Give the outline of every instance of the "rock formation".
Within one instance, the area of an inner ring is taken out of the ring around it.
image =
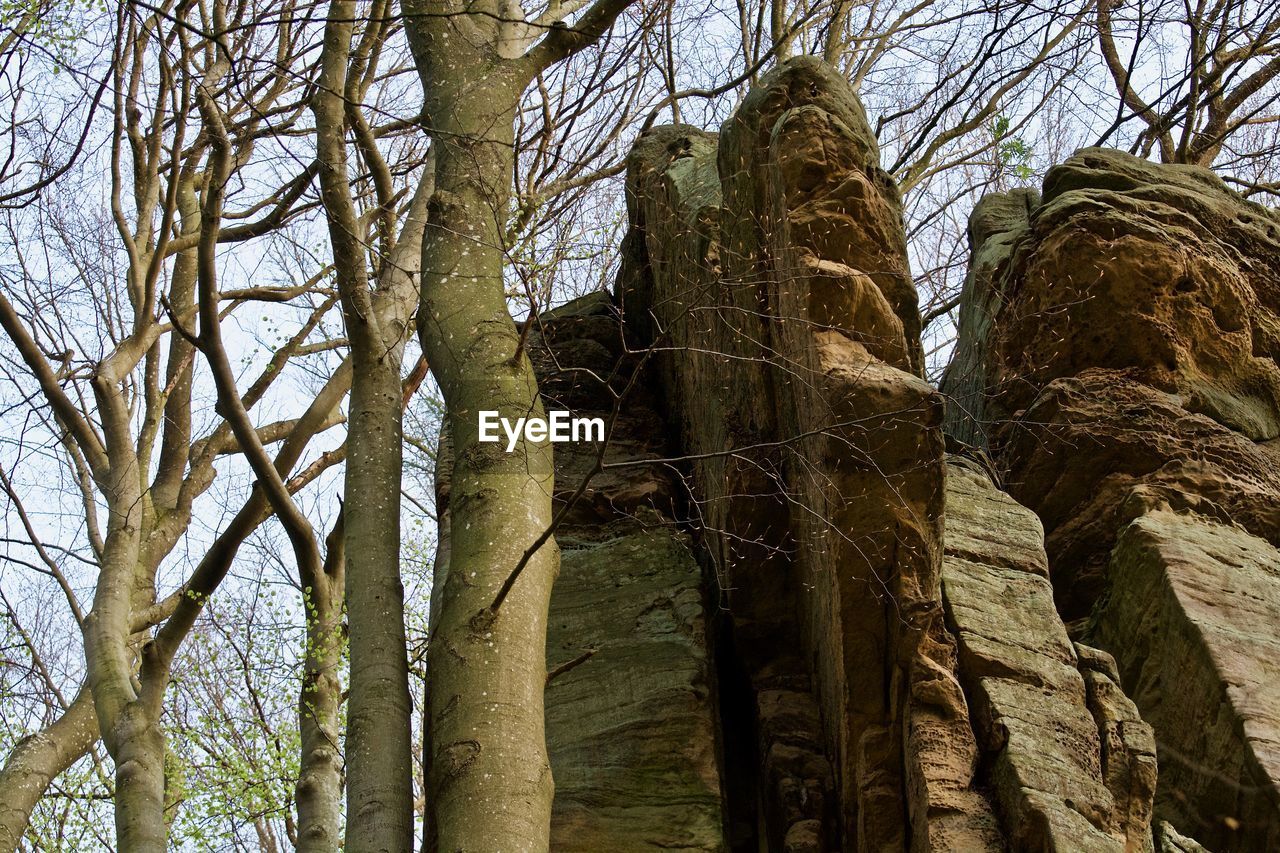
[[[1047,173],[1042,197],[1024,191],[985,198],[969,222],[972,254],[957,351],[942,388],[955,398],[947,419],[951,434],[991,450],[1011,493],[1042,519],[1057,606],[1078,635],[1113,652],[1122,684],[1156,732],[1160,768],[1156,813],[1171,823],[1163,838],[1184,833],[1214,851],[1280,849],[1280,730],[1275,691],[1280,633],[1280,308],[1280,215],[1243,200],[1206,169],[1155,165],[1115,151],[1086,149]]]
[[[563,444],[556,456],[556,478],[562,489],[558,510],[586,483],[556,532],[562,559],[548,625],[548,681],[546,695],[548,746],[556,784],[552,847],[560,851],[719,850],[722,833],[722,800],[707,614],[700,569],[688,536],[677,527],[677,477],[652,461],[666,456],[665,433],[650,383],[635,381],[643,365],[624,353],[620,324],[606,295],[597,293],[542,316],[533,351],[547,407],[609,420],[608,443]],[[611,391],[628,395],[614,418]]]
[[[820,62],[797,59],[771,75],[746,98],[717,138],[685,128],[660,128],[639,141],[629,161],[628,196],[636,242],[622,272],[620,294],[635,347],[659,344],[665,389],[677,413],[682,447],[692,456],[692,498],[701,518],[700,537],[725,594],[729,633],[755,702],[790,710],[770,716],[811,730],[758,724],[764,836],[778,850],[799,839],[816,849],[905,847],[909,838],[952,831],[952,805],[932,802],[932,773],[949,774],[958,757],[939,752],[937,727],[965,712],[956,695],[915,689],[950,657],[938,596],[943,475],[940,396],[911,372],[919,369],[918,321],[895,187],[879,167],[876,143],[847,84]],[[917,704],[943,722],[908,723]],[[985,822],[990,809],[974,799],[975,822]],[[908,784],[921,789],[919,800],[903,797]]]
[[[763,78],[717,134],[686,126],[653,127],[638,139],[627,162],[628,230],[615,294],[594,294],[532,320],[530,343],[548,406],[607,419],[608,443],[556,446],[562,568],[553,596],[548,646],[547,735],[556,785],[552,849],[568,851],[1177,851],[1280,850],[1280,680],[1280,318],[1280,218],[1237,198],[1206,171],[1156,166],[1113,152],[1086,150],[1048,174],[1042,196],[1027,190],[985,198],[971,218],[972,263],[963,298],[958,351],[940,392],[922,380],[919,322],[898,197],[856,96],[837,73],[813,58],[793,58]]]
[[[1120,689],[1114,661],[1104,652],[1071,643],[1054,607],[1040,523],[1032,513],[995,488],[984,472],[961,460],[948,471],[946,550],[942,582],[949,625],[958,639],[960,676],[971,707],[978,742],[992,761],[988,782],[994,786],[1011,846],[1017,849],[1052,849],[1148,850],[1152,801],[1156,780],[1155,747],[1151,731]]]

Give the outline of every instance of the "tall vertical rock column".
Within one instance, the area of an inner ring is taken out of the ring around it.
[[[1050,571],[1058,608],[1082,634],[1115,654],[1122,683],[1156,732],[1161,769],[1156,808],[1172,839],[1180,832],[1219,852],[1280,848],[1280,720],[1275,713],[1276,653],[1280,638],[1280,215],[1243,200],[1206,169],[1155,165],[1118,152],[1087,148],[1047,174],[1041,199],[1028,194],[984,199],[970,224],[973,255],[956,358],[943,385],[954,401],[947,428],[966,442],[988,441],[1012,495],[1035,511],[1044,523]]]
[[[729,637],[749,681],[756,712],[765,837],[773,850],[951,849],[956,843],[983,844],[994,834],[991,806],[969,786],[977,756],[963,695],[954,676],[954,643],[943,624],[939,583],[944,472],[940,397],[919,378],[918,320],[896,188],[878,164],[878,149],[856,98],[843,78],[815,59],[798,57],[766,76],[727,121],[719,137],[686,127],[655,128],[640,139],[629,160],[628,199],[631,221],[618,288],[634,346],[655,347],[685,452],[691,459],[692,507],[730,619]]]

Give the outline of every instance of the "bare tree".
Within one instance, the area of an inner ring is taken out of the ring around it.
[[[303,728],[315,731],[304,754],[299,803],[302,836],[336,844],[341,778],[337,720],[343,549],[331,547],[324,561],[306,520],[289,497],[344,459],[343,450],[323,454],[295,472],[312,437],[342,422],[340,406],[353,377],[350,361],[333,372],[300,415],[259,425],[249,419],[290,364],[342,348],[347,342],[310,340],[338,297],[324,285],[331,266],[286,287],[220,285],[220,247],[273,234],[316,205],[305,198],[319,165],[293,161],[293,173],[247,203],[242,188],[278,157],[307,107],[306,88],[314,65],[305,59],[319,30],[306,24],[306,8],[216,3],[209,5],[121,6],[115,13],[114,101],[111,132],[112,224],[123,260],[121,288],[111,287],[89,302],[103,352],[81,355],[83,318],[55,311],[52,325],[42,310],[40,270],[29,269],[0,295],[0,321],[42,400],[46,429],[58,437],[83,493],[85,535],[97,569],[92,606],[82,607],[67,583],[68,606],[83,626],[86,669],[96,721],[116,765],[117,842],[126,849],[162,849],[173,799],[166,794],[166,749],[160,720],[173,661],[209,597],[225,577],[241,543],[275,511],[294,541],[313,619],[301,711]],[[258,477],[258,484],[178,589],[158,598],[158,571],[189,528],[195,503],[214,480],[216,459],[241,453]],[[35,794],[93,742],[78,721],[87,697],[10,756],[3,781],[13,781],[13,809],[5,815],[15,845]],[[221,333],[222,322],[244,306],[301,304],[301,322],[242,393]],[[398,272],[399,291],[378,299],[377,309],[405,338],[412,301],[408,278],[418,252],[411,239]],[[220,421],[196,439],[197,353],[212,367]],[[70,233],[62,234],[81,292],[95,294],[95,268],[74,265],[81,248]],[[394,118],[368,130],[373,137],[401,132],[412,124]],[[404,210],[379,200],[384,221],[394,223]],[[315,810],[304,795],[313,789],[330,791]],[[106,506],[106,528],[98,530],[98,502]],[[395,402],[399,408],[403,392],[396,374]],[[281,443],[273,459],[264,448]],[[240,209],[226,210],[230,194]]]
[[[413,284],[411,277],[420,260],[426,201],[432,193],[433,174],[422,176],[400,240],[385,219],[395,201],[390,197],[391,177],[359,107],[368,89],[386,31],[396,23],[386,2],[375,2],[353,49],[357,3],[333,1],[329,7],[318,87],[311,103],[316,120],[321,186],[354,371],[349,422],[344,515],[344,547],[348,564],[346,589],[351,655],[351,685],[347,732],[348,816],[345,850],[408,850],[413,840],[412,723],[400,564],[400,490],[403,440],[400,372]],[[369,236],[352,198],[346,132],[349,127],[379,192],[372,217],[378,236],[378,290],[400,310],[379,309],[372,291],[366,258]]]
[[[1119,99],[1113,123],[1101,136],[1105,141],[1124,123],[1136,119],[1142,126],[1130,149],[1145,156],[1157,151],[1161,161],[1213,166],[1223,154],[1232,136],[1243,129],[1280,123],[1280,84],[1280,12],[1272,3],[1235,0],[1191,3],[1143,0],[1128,5],[1112,0],[1102,0],[1096,8],[1098,46]],[[1267,153],[1254,147],[1247,152],[1231,151],[1233,162],[1243,153],[1245,160]],[[1243,164],[1232,162],[1226,168],[1235,169]]]
[[[598,0],[594,3],[553,1],[534,11],[515,4],[465,4],[447,0],[417,0],[403,4],[414,56],[424,86],[424,126],[436,152],[435,182],[423,247],[419,335],[448,408],[447,428],[454,448],[447,571],[437,568],[439,609],[429,649],[428,849],[498,850],[516,838],[531,849],[547,848],[553,786],[543,731],[546,617],[559,557],[550,530],[552,485],[551,450],[547,442],[522,442],[512,455],[478,440],[477,412],[483,407],[516,417],[541,413],[541,402],[522,334],[508,313],[504,276],[508,208],[512,197],[516,119],[523,92],[550,68],[596,42],[627,7],[630,0]]]

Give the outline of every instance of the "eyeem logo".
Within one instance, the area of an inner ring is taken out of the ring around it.
[[[482,410],[478,412],[479,442],[500,442],[502,437],[497,432],[500,426],[507,439],[506,452],[512,453],[522,434],[526,441],[537,442],[548,440],[554,443],[589,441],[604,441],[605,427],[604,418],[571,418],[569,412],[562,410],[552,410],[547,418],[518,418],[513,425],[509,419],[500,417],[498,411]]]

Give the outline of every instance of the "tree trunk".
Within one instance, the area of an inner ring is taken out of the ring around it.
[[[132,853],[161,853],[166,850],[167,824],[165,817],[165,740],[159,724],[138,700],[128,704],[116,721],[110,738],[103,739],[115,744],[112,753],[116,766],[115,817],[118,849]]]
[[[445,399],[455,459],[449,503],[451,517],[448,578],[435,592],[441,603],[429,650],[430,738],[427,802],[436,848],[442,851],[547,850],[553,785],[544,736],[545,636],[550,593],[560,560],[552,539],[531,558],[498,611],[490,610],[499,592],[528,549],[551,524],[552,469],[550,444],[521,442],[510,455],[499,444],[478,442],[478,410],[496,410],[509,419],[543,414],[535,378],[505,301],[503,282],[503,235],[512,178],[514,107],[521,91],[498,70],[486,77],[448,80],[424,71],[431,134],[437,157],[436,191],[430,205],[423,254],[419,335]],[[448,63],[466,68],[469,58],[449,53]]]
[[[402,453],[399,351],[373,346],[353,346],[354,374],[350,407],[345,495],[347,574],[346,589],[351,666],[347,740],[348,796],[347,851],[411,850],[413,833],[412,754],[407,653],[399,563],[400,533],[399,515]]]
[[[87,754],[99,737],[91,693],[85,687],[78,694],[60,718],[42,730],[25,738],[13,749],[0,773],[0,852],[11,853],[16,850],[28,826],[32,811],[53,780],[80,758]]]
[[[84,638],[89,680],[102,739],[115,764],[115,823],[118,849],[135,853],[164,852],[167,832],[164,811],[164,737],[159,725],[160,701],[156,693],[142,699],[135,688],[137,651],[132,640],[132,611],[141,603],[138,573],[143,503],[137,461],[128,442],[127,419],[114,383],[101,375],[108,372],[101,367],[94,388],[107,425],[107,443],[113,458],[108,479],[101,490],[107,495],[110,520],[93,608],[84,621]]]
[[[332,853],[340,848],[340,820],[343,792],[343,757],[339,746],[341,737],[341,686],[339,676],[342,659],[343,526],[341,518],[328,538],[324,574],[302,578],[307,630],[303,683],[299,699],[300,765],[295,794],[298,815],[297,850],[301,853]]]
[[[362,65],[367,58],[350,55],[356,3],[336,0],[330,4],[318,87],[311,103],[316,119],[321,188],[333,251],[335,272],[354,364],[349,412],[344,497],[345,594],[350,655],[350,680],[347,729],[347,851],[409,851],[413,844],[411,711],[400,564],[400,493],[402,458],[402,412],[400,372],[403,342],[395,325],[384,323],[372,297],[366,263],[366,238],[351,195],[345,133],[347,115],[358,121],[359,88],[357,79],[349,76],[349,60]],[[390,234],[384,234],[383,252],[390,252]]]
[[[425,90],[423,122],[436,156],[435,182],[423,245],[418,332],[447,407],[446,424],[454,457],[449,493],[448,571],[435,587],[428,659],[430,690],[426,738],[428,847],[450,853],[547,849],[554,787],[545,745],[544,710],[546,624],[552,586],[559,567],[559,548],[551,536],[553,474],[551,444],[521,440],[510,454],[502,443],[479,442],[478,411],[492,410],[509,419],[544,415],[537,383],[521,334],[507,308],[503,274],[516,142],[513,125],[523,92],[539,74],[600,38],[632,0],[596,0],[588,6],[551,4],[547,14],[530,24],[521,5],[496,0],[405,0],[402,4],[414,60]]]

